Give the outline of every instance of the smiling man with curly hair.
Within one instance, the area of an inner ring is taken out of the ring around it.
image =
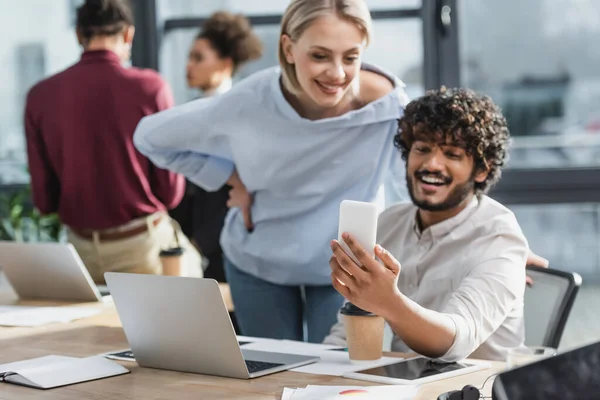
[[[498,181],[507,156],[510,137],[505,118],[491,99],[467,89],[440,89],[408,103],[394,141],[407,165],[406,181],[413,204],[399,204],[388,209],[379,217],[378,244],[374,250],[377,260],[351,236],[344,235],[344,239],[362,266],[357,264],[345,254],[336,240],[331,243],[333,255],[330,261],[333,286],[356,306],[383,317],[394,330],[392,349],[396,351],[412,351],[448,362],[470,357],[504,361],[507,349],[522,346],[524,341],[523,302],[528,245],[513,213],[484,194]],[[346,341],[342,316],[333,328],[326,343],[342,344]]]
[[[411,148],[417,141],[448,145],[461,148],[469,156],[473,158],[474,168],[472,172],[474,177],[479,172],[486,172],[482,181],[470,180],[467,184],[472,186],[460,188],[466,195],[472,187],[476,195],[484,194],[499,180],[507,155],[510,138],[506,121],[499,109],[489,97],[479,95],[468,89],[459,89],[449,90],[443,87],[438,91],[431,91],[417,101],[411,102],[407,107],[403,117],[399,120],[400,131],[395,138],[395,144],[400,150],[404,160],[408,160]],[[407,175],[408,187],[412,187],[411,176]],[[457,204],[450,204],[451,208]]]

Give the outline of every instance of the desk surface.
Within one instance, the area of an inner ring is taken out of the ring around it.
[[[309,384],[324,385],[370,385],[370,383],[337,377],[307,374],[287,371],[249,380],[234,379],[137,367],[135,363],[121,362],[125,367],[131,370],[131,374],[44,391],[1,383],[0,400],[19,399],[23,400],[44,398],[61,400],[82,399],[195,399],[280,399],[284,387],[304,387]],[[52,354],[83,357],[129,347],[113,304],[97,304],[104,312],[95,316],[66,324],[55,324],[33,328],[12,328],[0,327],[0,364]],[[467,383],[480,387],[488,376],[502,370],[504,363],[494,361],[490,369],[422,385],[417,400],[433,400],[442,392],[463,388]],[[486,384],[484,395],[489,396],[493,379]],[[23,304],[34,305],[42,304],[29,302]],[[82,304],[87,308],[91,304]]]

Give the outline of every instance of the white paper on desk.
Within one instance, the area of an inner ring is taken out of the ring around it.
[[[362,362],[358,364],[351,363],[347,352],[332,350],[341,348],[340,346],[310,343],[286,340],[278,340],[270,339],[244,345],[244,349],[314,356],[320,357],[320,361],[293,369],[291,371],[321,375],[342,376],[344,373],[358,371],[364,369],[377,367],[390,364],[401,361],[403,358],[391,357],[382,357],[381,359],[370,362]]]
[[[98,314],[101,310],[97,308],[77,307],[64,306],[62,307],[39,307],[17,306],[0,306],[0,326],[12,326],[31,327],[54,323],[66,323],[78,319],[84,318]]]
[[[252,343],[262,341],[273,341],[273,339],[262,338],[258,337],[253,337],[247,336],[237,335],[237,338],[238,342],[245,342]]]
[[[284,388],[282,395],[281,400],[292,400],[294,395],[298,389],[286,388]]]
[[[289,400],[342,400],[348,398],[359,400],[412,400],[417,394],[418,390],[418,386],[414,385],[396,385],[374,386],[330,386],[310,385],[303,389],[299,388],[295,390]]]
[[[316,355],[331,349],[341,348],[341,346],[328,345],[288,340],[266,339],[262,339],[262,340],[244,345],[244,349],[292,354],[303,355]]]

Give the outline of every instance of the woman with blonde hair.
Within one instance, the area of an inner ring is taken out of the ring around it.
[[[337,313],[344,300],[331,285],[328,261],[330,256],[329,241],[337,236],[338,212],[341,200],[374,201],[384,181],[387,200],[398,200],[404,196],[404,165],[393,144],[397,123],[407,99],[400,80],[376,67],[362,62],[363,53],[371,37],[372,24],[369,11],[363,0],[292,0],[282,20],[279,54],[280,67],[266,69],[249,77],[224,94],[208,101],[201,99],[143,119],[135,132],[136,147],[159,166],[181,173],[206,190],[215,191],[227,183],[232,187],[228,204],[230,208],[221,237],[221,245],[226,256],[225,267],[241,331],[243,335],[321,342],[335,322]]]

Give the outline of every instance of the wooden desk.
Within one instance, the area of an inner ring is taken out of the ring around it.
[[[284,387],[304,387],[309,384],[326,385],[372,385],[368,382],[358,381],[337,377],[314,375],[287,371],[249,380],[242,380],[137,367],[135,363],[121,362],[125,367],[131,370],[131,374],[43,391],[0,382],[0,400],[54,399],[59,400],[102,399],[145,399],[149,400],[180,399],[280,399]],[[96,305],[104,310],[102,314],[67,324],[56,324],[35,328],[10,328],[0,327],[0,364],[52,354],[83,357],[103,353],[128,347],[117,313],[111,304]],[[504,363],[494,362],[491,369],[423,385],[419,390],[418,400],[434,400],[443,392],[462,388],[466,383],[480,387],[488,376],[502,370]],[[484,392],[489,397],[493,379],[489,379]],[[82,304],[87,308],[91,304]]]

